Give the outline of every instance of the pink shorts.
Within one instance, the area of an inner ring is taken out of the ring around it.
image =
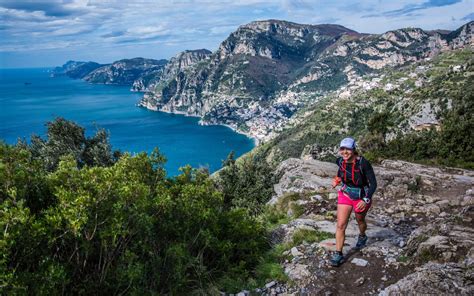
[[[350,199],[347,195],[340,190],[338,192],[338,204],[342,204],[349,205],[353,207],[355,212],[358,213],[366,213],[369,209],[371,207],[371,203],[369,203],[363,211],[358,211],[356,205],[360,202],[364,202],[361,200],[354,200]]]

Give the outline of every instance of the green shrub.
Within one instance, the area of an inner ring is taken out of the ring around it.
[[[288,276],[284,273],[282,265],[278,262],[267,262],[263,261],[258,264],[255,270],[256,282],[260,285],[258,286],[262,286],[266,283],[271,280],[275,280],[279,282],[284,282],[288,281]]]
[[[433,251],[429,249],[423,249],[420,253],[418,259],[421,263],[427,263],[427,262],[435,260],[439,258],[439,255],[435,253],[433,253]]]
[[[261,213],[266,203],[271,197],[273,193],[273,186],[275,179],[272,170],[265,160],[253,155],[248,155],[244,157],[238,162],[235,161],[233,152],[231,152],[223,163],[223,168],[217,174],[217,181],[218,187],[223,194],[225,206],[229,208],[234,207],[243,208],[247,210],[251,215],[255,216]]]
[[[409,261],[410,259],[409,257],[404,255],[400,255],[397,259],[398,263],[399,262],[405,263]]]
[[[260,221],[265,224],[268,231],[270,231],[274,229],[280,225],[289,223],[290,221],[290,217],[288,217],[287,213],[282,211],[278,209],[274,206],[267,206],[261,215],[258,217]]]
[[[333,234],[309,229],[298,229],[293,235],[292,241],[294,246],[300,245],[301,244],[305,241],[308,243],[319,242],[329,238],[333,238],[334,236]]]
[[[61,294],[65,292],[72,294],[164,294],[182,295],[193,292],[205,294],[227,287],[226,278],[240,284],[255,281],[256,268],[270,248],[264,223],[249,215],[246,209],[239,207],[227,207],[223,193],[216,189],[216,185],[206,172],[187,167],[182,168],[182,173],[174,178],[167,178],[164,168],[165,159],[157,150],[151,154],[141,153],[134,156],[125,154],[112,164],[104,165],[100,161],[85,165],[80,164],[84,159],[71,146],[60,144],[64,149],[56,155],[49,149],[58,143],[76,143],[70,139],[81,136],[83,129],[62,121],[60,131],[76,130],[72,135],[61,132],[44,141],[41,149],[31,148],[24,143],[13,146],[0,143],[0,260],[0,285],[6,294]],[[56,161],[49,162],[52,155],[58,158],[56,165],[44,166],[44,160],[53,165]]]

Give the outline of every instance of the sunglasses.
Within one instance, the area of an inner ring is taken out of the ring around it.
[[[340,146],[339,151],[349,150],[347,151],[352,151],[353,149],[345,147],[341,147]]]

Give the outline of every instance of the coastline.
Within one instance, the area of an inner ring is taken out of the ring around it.
[[[156,146],[168,159],[165,165],[166,170],[172,177],[180,174],[179,168],[189,163],[194,167],[209,166],[210,173],[222,167],[222,161],[232,149],[239,155],[243,155],[254,148],[254,141],[236,134],[226,128],[218,127],[203,127],[198,124],[199,119],[169,114],[162,114],[135,107],[143,95],[131,92],[128,87],[112,85],[93,84],[79,79],[75,80],[65,76],[55,79],[51,78],[48,73],[40,69],[5,70],[5,82],[2,89],[7,95],[5,109],[1,117],[3,124],[1,132],[3,141],[14,146],[19,138],[29,140],[32,134],[47,137],[45,122],[51,121],[59,115],[85,128],[89,136],[98,128],[104,128],[110,134],[111,144],[114,149],[129,152],[133,154],[144,152],[151,153]],[[29,116],[25,109],[38,110],[35,116]],[[63,97],[59,102],[56,95],[59,88]],[[27,82],[33,83],[27,86],[22,83]],[[34,97],[30,93],[38,93]],[[113,107],[109,104],[113,101]]]
[[[140,101],[135,105],[138,107],[144,108],[151,111],[158,112],[165,112],[163,113],[182,115],[189,117],[193,117],[200,118],[198,122],[199,125],[219,125],[224,126],[239,134],[241,134],[247,137],[252,140],[254,144],[254,148],[258,146],[261,142],[258,138],[246,132],[239,130],[236,128],[228,124],[220,123],[212,123],[204,121],[203,120],[201,116],[190,114],[186,112],[182,111],[174,111],[164,110],[160,109],[155,106],[151,106],[147,104],[145,104],[141,101]]]
[[[239,134],[245,135],[247,137],[253,140],[254,142],[255,147],[257,147],[260,143],[261,141],[257,138],[254,136],[253,136],[250,134],[233,127],[231,125],[220,123],[215,123],[217,124],[205,122],[201,120],[199,122],[200,125],[219,125],[224,126]]]

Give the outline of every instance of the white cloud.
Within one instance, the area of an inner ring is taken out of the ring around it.
[[[119,52],[132,49],[134,43],[137,48],[143,49],[143,57],[151,51],[145,49],[147,44],[152,45],[157,59],[161,49],[168,54],[171,47],[181,50],[207,47],[212,50],[217,48],[220,42],[241,25],[259,19],[281,19],[305,24],[337,23],[359,32],[380,33],[393,29],[410,26],[420,27],[424,29],[455,29],[467,21],[462,19],[473,12],[472,0],[467,0],[451,5],[418,9],[416,18],[404,15],[382,16],[388,12],[395,11],[415,5],[422,7],[428,0],[412,0],[388,1],[372,0],[356,1],[304,0],[226,0],[219,1],[201,0],[174,0],[166,1],[144,0],[76,0],[72,1],[36,0],[6,1],[0,0],[0,9],[2,44],[0,51],[30,50],[61,49],[79,46],[90,52],[90,60],[96,59],[95,55],[112,50]]]
[[[35,45],[35,51],[50,50],[54,49],[54,50],[58,49],[71,48],[80,47],[86,45],[86,43],[81,41],[57,41],[53,42],[45,43],[40,43]],[[13,52],[11,51],[20,52],[27,52],[31,51],[31,46],[27,44],[2,44],[0,47],[0,52],[4,51],[5,52]]]
[[[141,26],[133,27],[126,31],[130,35],[134,35],[140,37],[140,36],[145,38],[158,36],[167,34],[171,31],[168,29],[166,24],[156,24],[158,25]]]

